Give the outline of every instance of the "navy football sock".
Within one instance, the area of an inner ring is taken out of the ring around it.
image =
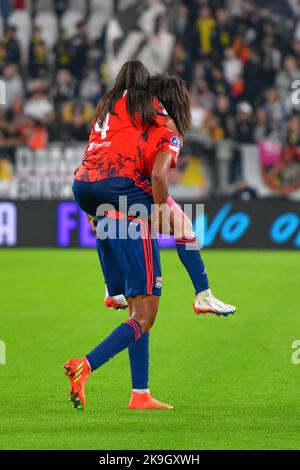
[[[201,292],[209,288],[209,284],[207,275],[204,263],[201,257],[197,242],[195,238],[193,239],[182,239],[176,240],[176,247],[178,255],[182,264],[183,264],[187,271],[193,284],[196,293]]]
[[[139,340],[131,344],[128,349],[129,353],[130,364],[131,370],[132,388],[141,390],[144,389],[148,389],[149,371],[149,333],[145,332]]]
[[[92,351],[86,356],[87,359],[91,367],[91,371],[95,370],[101,366],[120,352],[131,345],[131,344],[140,339],[142,332],[141,328],[138,322],[131,319],[120,325],[102,342]]]

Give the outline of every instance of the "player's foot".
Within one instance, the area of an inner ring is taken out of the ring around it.
[[[226,316],[232,314],[236,311],[236,307],[233,305],[225,303],[213,296],[210,289],[204,291],[197,294],[194,304],[194,310],[196,314],[201,314],[212,313],[218,316]]]
[[[107,308],[118,310],[128,309],[128,304],[125,297],[123,295],[109,296],[107,289],[106,288],[105,299],[104,304],[106,308]]]
[[[70,388],[70,396],[69,400],[73,402],[74,408],[81,410],[85,409],[86,400],[84,391],[88,377],[90,373],[90,366],[86,358],[73,358],[67,361],[64,365],[65,375],[69,377],[71,387]]]
[[[128,307],[127,301],[123,295],[116,295],[118,296],[109,297],[109,296],[105,298],[105,300],[104,304],[106,308],[114,309],[116,310],[120,310],[127,309]]]
[[[174,408],[173,406],[163,403],[153,398],[149,392],[141,393],[136,392],[132,391],[132,392],[128,407],[130,409],[159,409],[170,410]]]

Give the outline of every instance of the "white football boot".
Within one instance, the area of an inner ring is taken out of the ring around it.
[[[118,310],[128,309],[128,304],[125,297],[122,294],[114,296],[111,296],[110,297],[106,286],[104,306],[107,308]]]
[[[193,305],[194,306],[194,310],[196,314],[201,314],[212,313],[218,316],[226,316],[232,314],[236,311],[236,307],[233,305],[225,303],[213,296],[213,295],[210,289],[201,292],[197,294],[196,298]]]

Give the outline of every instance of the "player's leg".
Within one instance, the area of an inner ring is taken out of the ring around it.
[[[97,360],[93,361],[94,355],[92,355],[90,361],[89,361],[87,356],[80,358],[75,358],[71,359],[65,363],[65,367],[66,375],[69,377],[71,385],[70,394],[70,399],[73,403],[75,408],[80,409],[84,409],[86,400],[85,397],[85,388],[87,380],[92,370],[93,370],[101,366],[101,361],[105,363],[118,352],[118,348],[114,349],[119,339],[118,332],[112,335],[110,346],[108,341],[102,343],[102,350],[98,349],[95,353]],[[114,253],[110,248],[110,243],[106,240],[101,240],[102,247],[101,254],[102,261],[105,272],[104,274],[108,283],[108,286],[112,293],[119,292],[123,292],[125,289],[124,277],[122,273],[122,270],[118,264],[118,260],[115,258]],[[136,338],[138,329],[133,330],[133,324],[131,324],[126,327],[128,329],[127,336]],[[114,270],[112,274],[109,275],[106,269],[106,266],[118,266],[119,269]],[[124,330],[124,326],[122,324],[120,328]],[[98,360],[101,354],[100,363]]]
[[[159,306],[162,284],[162,279],[159,249],[157,239],[151,237],[151,228],[148,223],[142,220],[138,221],[134,220],[130,223],[139,228],[142,236],[135,244],[135,250],[131,249],[130,242],[125,246],[131,251],[127,254],[131,259],[131,263],[126,263],[126,276],[125,294],[128,301],[130,317],[138,322],[142,326],[144,333],[139,341],[132,343],[128,349],[131,369],[132,389],[131,398],[129,404],[129,409],[172,409],[172,407],[153,398],[149,389],[149,345],[150,331],[155,321]],[[139,292],[143,292],[145,295],[135,295]],[[138,271],[135,270],[138,265],[139,267]]]
[[[128,408],[131,409],[161,409],[170,410],[174,407],[152,397],[149,387],[149,347],[150,331],[151,327],[154,323],[159,304],[159,296],[145,296],[128,299],[131,318],[136,319],[147,328],[139,340],[131,344],[128,349],[130,362],[132,386],[132,390]]]
[[[160,284],[158,280],[158,287],[153,287],[158,296],[148,296],[128,298],[130,317],[135,319],[142,325],[144,321],[143,317],[147,316],[147,322],[144,326],[145,331],[139,340],[131,344],[128,348],[132,382],[132,393],[129,408],[156,408],[170,409],[170,406],[156,400],[151,396],[149,388],[149,349],[150,329],[155,320],[158,309],[158,305],[160,292]],[[104,250],[102,245],[102,241],[98,238],[97,243],[101,265],[107,283],[108,283],[110,292],[114,294],[121,291],[125,293],[125,286],[122,287],[119,280],[120,276],[118,271],[112,267],[118,266],[113,260],[108,249]],[[154,260],[153,264],[154,268],[153,279],[157,280],[161,279],[161,275],[159,253],[157,241],[151,241],[152,247],[152,256]],[[114,295],[110,298],[115,299],[118,297]],[[131,279],[132,273],[130,272],[128,277]]]
[[[117,354],[128,347],[141,338],[142,334],[150,329],[155,320],[159,301],[158,295],[153,295],[155,282],[156,289],[159,281],[159,289],[161,288],[160,281],[154,278],[153,259],[150,242],[143,240],[120,239],[118,233],[116,239],[109,239],[103,240],[104,251],[106,246],[115,257],[115,261],[124,277],[125,281],[125,295],[131,298],[131,316],[127,321],[117,327],[110,335],[83,358],[70,360],[65,364],[66,374],[70,377],[71,387],[71,398],[75,408],[82,409],[85,405],[85,398],[84,391],[87,379],[90,373],[96,370]],[[147,395],[144,399],[144,408],[155,407],[164,407]]]
[[[109,240],[110,247],[123,269],[125,281],[125,294],[129,304],[130,316],[127,323],[135,329],[139,326],[143,334],[128,346],[131,369],[133,389],[129,405],[130,409],[171,409],[172,407],[156,400],[152,397],[148,389],[149,371],[149,332],[155,321],[158,310],[161,290],[161,275],[159,253],[157,241],[151,239],[148,224],[139,220],[139,225],[147,238],[135,240]],[[87,356],[93,371],[102,365],[103,342]],[[110,273],[109,269],[108,285],[110,290]]]
[[[190,220],[173,198],[169,196],[168,201],[171,211],[171,218],[176,244],[177,253],[180,260],[186,269],[194,286],[196,297],[194,304],[195,313],[200,314],[212,313],[225,316],[232,313],[236,310],[235,306],[226,303],[214,297],[209,287],[209,282],[205,266],[202,259],[198,243]]]
[[[120,293],[125,289],[120,290],[118,294],[114,295],[110,295],[108,290],[107,283],[107,270],[106,265],[110,266],[110,271],[112,275],[113,279],[117,279],[117,266],[113,263],[105,262],[105,252],[102,246],[101,240],[98,238],[96,229],[97,223],[97,219],[87,214],[87,219],[92,230],[95,235],[96,239],[96,247],[100,264],[104,278],[105,282],[105,292],[104,303],[105,307],[112,309],[118,310],[123,309],[127,309],[128,305],[126,300],[123,294]],[[112,292],[116,292],[117,290],[116,286],[113,286]]]

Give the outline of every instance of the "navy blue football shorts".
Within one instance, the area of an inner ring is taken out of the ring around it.
[[[98,237],[97,241],[99,257],[109,294],[111,296],[122,294],[126,297],[132,297],[142,295],[152,295],[161,296],[162,280],[160,256],[157,238],[151,238],[151,231],[148,222],[142,219],[133,218],[115,219],[108,217],[103,217],[98,221],[97,228]],[[116,229],[114,234],[114,229],[111,230],[110,237],[106,236],[108,233],[108,227],[110,223],[115,224]]]
[[[141,214],[141,210],[137,209],[135,211],[133,205],[142,205],[149,216],[151,213],[153,199],[152,195],[141,187],[136,185],[132,179],[123,177],[116,177],[92,182],[88,182],[80,181],[75,179],[72,188],[75,199],[80,208],[85,212],[91,216],[102,215],[97,213],[98,207],[102,204],[108,204],[112,206],[117,210],[127,214],[133,215],[137,212]],[[133,207],[133,211],[129,212],[129,207]],[[125,203],[126,205],[125,209],[122,208]]]

